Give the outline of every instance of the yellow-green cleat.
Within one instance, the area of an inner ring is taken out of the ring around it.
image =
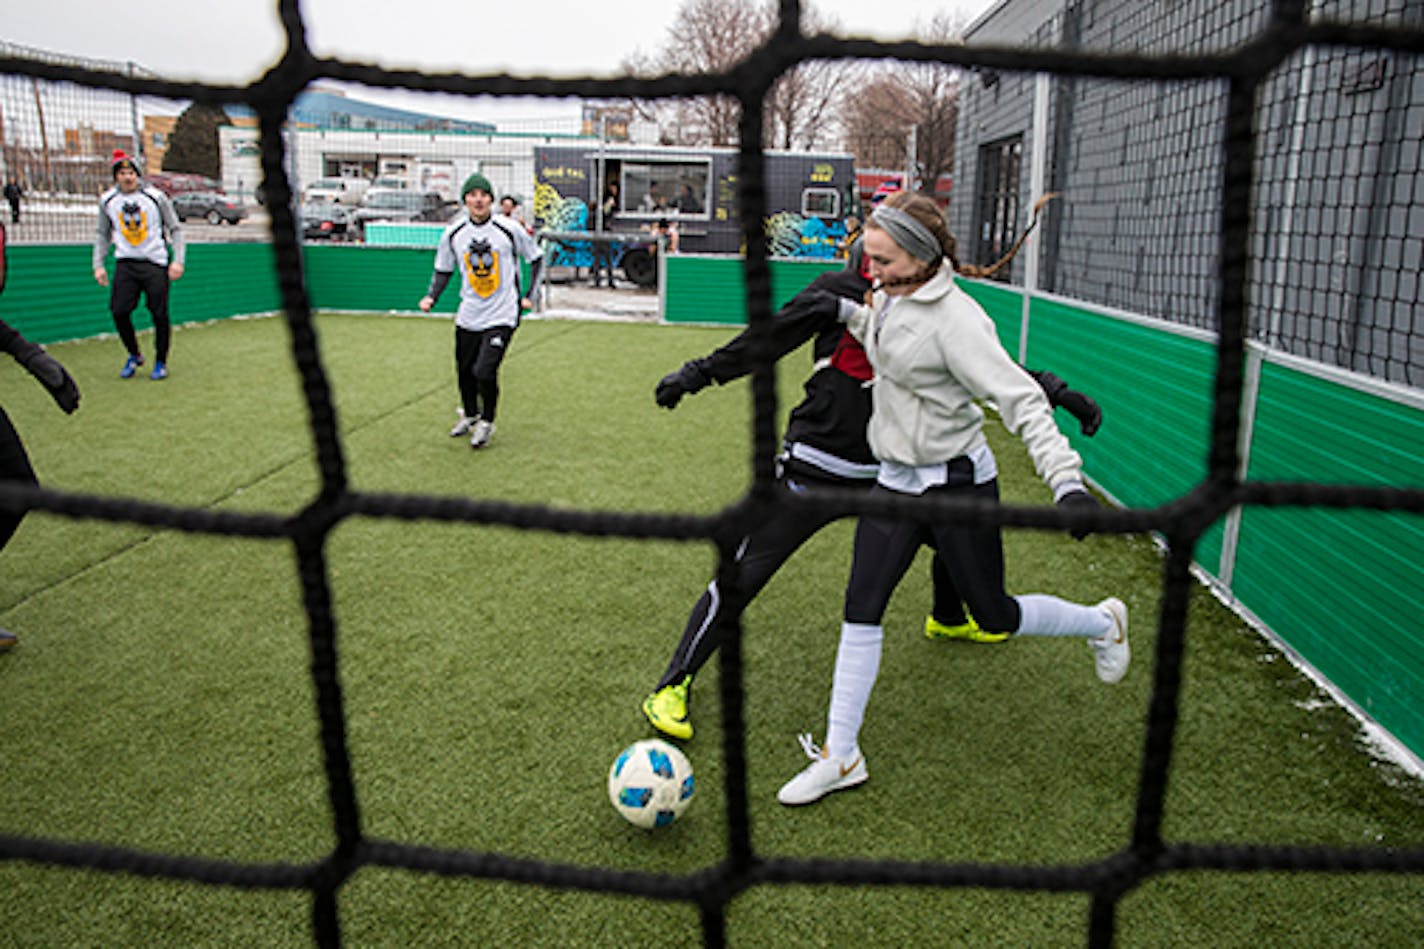
[[[950,625],[942,624],[931,615],[926,618],[924,629],[926,637],[930,639],[942,639],[961,640],[984,644],[1002,643],[1009,637],[1009,633],[990,632],[983,630],[970,615],[964,624]]]
[[[642,703],[642,711],[655,729],[673,738],[687,740],[693,737],[693,727],[688,719],[687,700],[692,676],[686,676],[680,682],[666,686],[649,695]]]

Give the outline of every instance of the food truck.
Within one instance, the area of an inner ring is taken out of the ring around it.
[[[613,265],[630,281],[643,287],[656,283],[657,224],[664,221],[678,232],[678,252],[693,254],[736,254],[743,249],[738,203],[738,149],[615,145],[594,142],[535,146],[535,233],[544,240],[551,266],[592,267],[595,251],[606,247]],[[764,155],[768,218],[764,222],[772,256],[834,258],[845,233],[844,217],[859,210],[853,158],[847,154],[766,151]],[[611,214],[603,208],[610,197]]]

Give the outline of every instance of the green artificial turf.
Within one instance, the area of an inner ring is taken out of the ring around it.
[[[369,838],[588,867],[691,875],[727,857],[718,666],[710,663],[694,687],[696,799],[682,822],[651,835],[623,823],[604,798],[606,769],[623,745],[650,734],[637,706],[661,674],[691,606],[716,567],[708,541],[642,540],[360,516],[341,521],[326,543],[350,751],[363,831]],[[333,846],[304,615],[290,541],[224,537],[31,512],[0,560],[0,622],[22,638],[1,660],[0,833],[255,863],[311,863]],[[1131,607],[1134,667],[1118,687],[1099,684],[1082,641],[1014,640],[992,647],[927,641],[919,631],[930,599],[924,554],[890,603],[883,665],[862,736],[872,781],[806,809],[781,808],[774,791],[805,764],[795,733],[823,731],[853,527],[843,520],[811,540],[746,611],[743,649],[751,840],[757,856],[1079,866],[1124,850],[1132,838],[1163,561],[1150,539],[1007,530],[1009,588],[1090,602],[1117,594]],[[730,329],[530,321],[518,333],[505,364],[498,430],[486,451],[447,437],[457,401],[447,320],[335,315],[317,320],[352,490],[549,505],[555,509],[713,515],[742,496],[749,480],[751,406],[745,381],[701,392],[668,413],[650,397],[660,375],[729,338]],[[50,347],[83,388],[81,411],[66,418],[20,367],[0,367],[0,395],[44,483],[53,489],[207,509],[296,515],[320,486],[284,323],[266,319],[217,323],[176,332],[169,381],[118,380],[122,351],[112,338]],[[1193,590],[1178,733],[1163,825],[1168,842],[1424,847],[1424,794],[1419,781],[1366,754],[1351,719],[1204,590]],[[340,890],[341,928],[350,946],[683,945],[700,939],[698,908],[686,903],[366,866]],[[1420,875],[1195,872],[1154,877],[1126,896],[1116,915],[1120,945],[1409,945],[1424,942]],[[0,946],[286,946],[311,942],[308,894],[239,888],[0,861]],[[1077,892],[765,884],[742,891],[729,906],[727,940],[735,945],[1083,945],[1090,898]],[[1006,502],[1047,504],[1021,447],[990,421]],[[798,352],[782,364],[781,410],[794,403],[810,357]]]

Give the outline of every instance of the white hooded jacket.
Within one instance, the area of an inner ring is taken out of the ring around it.
[[[874,369],[873,412],[868,429],[869,443],[877,459],[914,467],[943,463],[987,444],[982,430],[983,414],[975,400],[993,400],[1006,427],[1024,442],[1040,478],[1053,489],[1081,480],[1081,458],[1058,428],[1043,389],[1006,353],[986,312],[954,282],[952,267],[945,261],[937,275],[911,295],[895,298],[876,290],[870,305],[858,308],[846,321],[850,332],[862,343]]]

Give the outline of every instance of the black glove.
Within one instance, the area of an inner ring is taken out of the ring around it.
[[[655,399],[658,405],[668,409],[673,409],[684,395],[695,393],[706,387],[711,380],[697,360],[692,360],[660,380],[655,390]]]
[[[44,385],[60,408],[67,413],[73,413],[78,407],[80,396],[77,386],[72,378],[60,363],[38,346],[30,345],[25,351],[16,355],[17,360]]]
[[[1072,414],[1079,423],[1084,436],[1093,436],[1102,424],[1102,411],[1096,401],[1089,396],[1071,389],[1068,384],[1054,373],[1044,372],[1032,373],[1043,389],[1053,407],[1063,407]]]
[[[1097,510],[1100,506],[1096,498],[1086,490],[1080,489],[1074,489],[1064,494],[1056,503],[1061,510]],[[1071,536],[1080,541],[1093,532],[1091,527],[1085,526],[1077,526],[1069,529]]]
[[[1103,417],[1101,409],[1094,399],[1087,395],[1071,389],[1065,389],[1060,395],[1057,404],[1070,412],[1078,420],[1083,436],[1093,436],[1101,425]]]

